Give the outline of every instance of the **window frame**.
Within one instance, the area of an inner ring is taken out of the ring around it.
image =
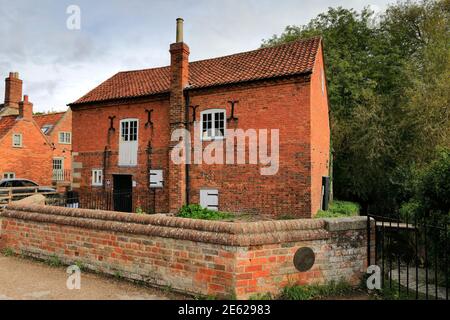
[[[42,132],[46,135],[53,129],[53,125],[49,125],[45,124],[47,125],[42,126],[41,131]]]
[[[61,144],[70,145],[72,140],[71,137],[71,132],[69,131],[62,131],[58,132],[58,140],[59,144]],[[66,138],[68,134],[68,138],[69,136],[68,143],[66,140],[62,140],[61,137],[61,135],[64,135],[64,138]]]
[[[216,108],[214,109],[209,109],[205,110],[200,113],[200,137],[201,141],[206,141],[221,140],[225,139],[226,134],[227,124],[226,110],[225,108],[219,109],[221,108]],[[209,135],[205,137],[203,134],[204,132],[203,127],[204,129],[203,119],[204,115],[208,115],[206,114],[210,114],[212,115],[211,120],[211,130],[213,134],[212,136]],[[216,130],[215,126],[216,122],[216,115],[218,114],[223,114],[224,116],[223,123],[224,121],[223,131],[223,135],[221,136],[215,136]]]
[[[119,143],[122,142],[139,142],[139,119],[135,118],[128,118],[120,120],[119,137]],[[131,130],[132,126],[131,125],[132,121],[136,123],[136,127],[135,138],[133,133],[133,135],[132,135]],[[125,134],[128,139],[129,140],[123,140],[124,134],[123,126],[126,122],[127,126],[126,131],[126,134]],[[131,140],[132,136],[135,140]]]
[[[103,179],[104,181],[103,173],[103,169],[92,169],[91,174],[91,185],[94,186],[99,187],[103,186]],[[99,172],[100,174],[100,175],[98,174]],[[97,172],[97,177],[96,175]]]
[[[12,138],[12,146],[15,148],[22,148],[23,146],[23,137],[22,133],[13,133]],[[18,145],[15,144],[15,137],[19,137],[20,139],[20,144]]]
[[[3,179],[15,179],[16,177],[16,176],[15,172],[4,172],[3,175]],[[12,174],[12,177],[9,176],[11,176]],[[6,176],[7,174],[8,176]]]
[[[62,157],[53,157],[52,160],[52,170],[64,170],[64,158]],[[61,168],[60,169],[56,169],[55,166],[55,161],[60,161],[61,165]]]

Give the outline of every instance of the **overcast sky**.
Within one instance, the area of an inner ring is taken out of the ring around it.
[[[66,104],[74,101],[119,71],[165,66],[169,64],[169,46],[175,39],[175,19],[182,16],[185,20],[185,41],[191,48],[191,61],[252,50],[260,46],[261,41],[281,32],[286,25],[302,25],[329,7],[340,6],[359,9],[370,5],[374,11],[382,11],[391,0],[353,0],[345,1],[323,0],[168,0],[98,0],[94,1],[58,0],[0,0],[0,100],[4,99],[4,78],[12,71],[19,72],[24,82],[24,93],[29,95],[36,111],[54,111],[66,109]],[[68,5],[78,5],[81,10],[81,30],[70,30],[65,26],[69,16],[66,12]]]

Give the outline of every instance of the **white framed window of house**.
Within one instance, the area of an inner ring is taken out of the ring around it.
[[[219,139],[224,139],[226,130],[226,109],[209,109],[201,112],[201,141],[209,141]]]
[[[71,132],[59,132],[59,143],[62,144],[71,144]]]
[[[19,134],[13,134],[12,139],[12,143],[13,147],[19,148],[23,146],[23,139],[22,134],[18,133]]]
[[[15,177],[16,177],[14,172],[5,172],[3,175],[3,179],[15,179]]]
[[[200,190],[200,206],[207,209],[214,211],[218,211],[219,207],[219,191],[216,189],[202,189],[204,190]]]
[[[103,170],[101,169],[93,169],[92,172],[92,186],[102,186],[103,184]]]

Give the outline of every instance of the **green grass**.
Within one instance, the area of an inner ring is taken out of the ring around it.
[[[63,264],[59,257],[55,256],[57,255],[53,255],[50,257],[45,261],[47,265],[51,266],[52,267],[59,267],[63,266]]]
[[[255,294],[249,297],[249,300],[274,300],[274,298],[271,293],[258,293],[260,294]]]
[[[355,291],[355,288],[343,281],[339,282],[331,282],[327,284],[319,285],[308,285],[304,286],[296,285],[288,286],[283,289],[279,300],[316,300],[328,297],[335,296],[344,296],[351,293]]]
[[[345,201],[337,201],[337,200],[330,204],[328,211],[319,211],[315,217],[318,218],[334,218],[347,217],[358,216],[360,211],[360,206],[356,203]]]
[[[7,257],[14,256],[15,254],[14,250],[10,248],[5,248],[2,250],[2,254]]]
[[[398,286],[398,282],[392,279],[392,287],[390,287],[388,281],[385,281],[384,288],[380,290],[376,290],[371,292],[371,298],[379,300],[416,300],[416,292],[411,287],[408,294],[406,287],[400,286],[400,291]],[[426,295],[419,292],[418,296],[418,300],[426,300]],[[434,298],[430,294],[429,299],[433,300]]]
[[[218,300],[216,296],[212,295],[195,295],[194,298],[194,300],[199,300],[203,301],[208,300]]]
[[[177,216],[184,218],[196,219],[207,220],[223,220],[230,219],[234,217],[234,215],[229,213],[209,210],[201,207],[200,205],[193,204],[188,206],[183,206]]]
[[[85,268],[84,264],[80,261],[76,261],[75,264],[80,270],[81,271],[85,271]]]

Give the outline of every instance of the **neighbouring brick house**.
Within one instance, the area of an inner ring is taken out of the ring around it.
[[[207,207],[224,211],[311,217],[321,208],[323,177],[329,176],[330,156],[330,135],[327,90],[324,67],[322,41],[319,37],[298,41],[287,44],[218,58],[189,62],[189,48],[182,40],[182,32],[177,30],[177,42],[170,46],[171,65],[159,68],[120,72],[70,105],[73,113],[74,188],[81,193],[96,190],[132,190],[132,193],[145,192],[152,198],[155,212],[175,212],[186,203],[200,203]],[[169,156],[178,143],[171,141],[171,133],[180,128],[190,129],[192,141],[197,133],[201,136],[201,147],[204,151],[209,145],[224,138],[225,129],[279,129],[279,168],[275,175],[260,175],[261,164],[176,164]],[[201,125],[200,133],[194,132],[194,120]]]
[[[70,108],[65,112],[51,113],[34,115],[33,117],[41,130],[47,137],[53,147],[52,162],[53,171],[52,176],[52,181],[59,186],[70,186],[72,165],[72,113]]]
[[[71,167],[71,111],[62,113],[43,115],[33,115],[33,106],[26,95],[22,98],[23,81],[19,79],[18,73],[11,72],[9,77],[5,79],[5,103],[0,105],[0,178],[20,178],[33,180],[41,185],[48,185],[65,180],[69,183],[70,174],[68,173],[64,177],[64,168],[70,173]],[[63,176],[61,177],[59,170],[55,170],[55,159],[64,159],[61,167]],[[65,133],[60,139],[59,133]]]

